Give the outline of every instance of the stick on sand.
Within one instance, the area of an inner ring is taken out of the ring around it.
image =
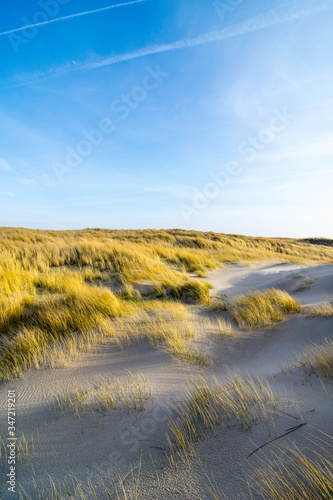
[[[249,458],[255,453],[268,444],[273,442],[293,432],[303,426],[307,424],[307,422],[304,422],[300,424],[289,429],[283,434],[275,438],[270,440],[258,447],[247,456],[247,458]]]

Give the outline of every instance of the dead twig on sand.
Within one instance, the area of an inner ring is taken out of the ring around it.
[[[279,436],[270,440],[258,447],[250,453],[247,457],[248,458],[249,458],[255,453],[268,444],[269,444],[291,433],[306,425],[307,423],[308,422],[304,422],[300,424],[291,428],[287,429],[286,432]]]

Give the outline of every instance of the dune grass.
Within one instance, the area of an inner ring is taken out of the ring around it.
[[[17,497],[21,500],[63,500],[66,498],[74,498],[80,500],[98,500],[102,499],[123,500],[138,500],[141,498],[139,490],[142,482],[141,471],[141,465],[139,465],[138,470],[132,470],[129,475],[130,481],[129,487],[125,487],[121,478],[104,480],[89,480],[84,485],[72,474],[66,479],[60,483],[55,481],[49,474],[47,482],[41,481],[35,475],[33,478],[33,484],[34,494],[27,493],[24,488],[19,488]]]
[[[216,296],[211,298],[210,302],[204,305],[204,308],[208,310],[215,311],[226,311],[228,308],[228,301],[226,296],[218,297],[217,298]]]
[[[265,420],[268,426],[274,424],[271,413],[268,408],[276,408],[276,399],[267,381],[263,380],[256,380],[250,377],[245,378],[236,373],[231,373],[226,381],[222,385],[216,378],[210,383],[203,379],[193,383],[191,387],[184,391],[182,402],[177,405],[173,414],[169,419],[167,440],[169,445],[169,451],[172,463],[182,450],[190,449],[194,442],[200,438],[207,429],[216,429],[219,424],[226,423],[242,426],[247,429],[251,429],[254,423],[261,420]]]
[[[115,231],[92,229],[77,231],[41,231],[18,228],[0,228],[0,379],[5,380],[18,375],[24,370],[42,364],[45,360],[52,365],[66,363],[71,356],[75,357],[86,340],[88,349],[91,342],[113,335],[112,318],[132,315],[139,305],[144,311],[145,305],[137,287],[148,285],[155,302],[169,300],[210,305],[209,285],[204,281],[193,276],[204,276],[206,272],[231,261],[272,260],[288,261],[295,259],[317,262],[333,262],[333,247],[288,239],[253,238],[241,236],[178,230]],[[172,355],[186,359],[206,365],[205,354],[192,342],[184,342],[184,332],[172,328],[164,338],[164,344]],[[210,309],[223,310],[226,306],[224,301],[213,299]],[[154,336],[160,341],[163,336],[160,332]],[[239,304],[239,309],[245,305]]]
[[[230,340],[237,334],[237,330],[231,322],[227,321],[223,318],[218,317],[214,319],[205,318],[201,318],[197,323],[197,336],[205,338],[206,337],[216,339],[226,339]]]
[[[13,377],[18,376],[25,370],[41,364],[47,355],[50,359],[50,355],[56,347],[59,349],[62,345],[67,349],[70,341],[72,350],[79,347],[80,342],[73,340],[81,337],[85,340],[102,337],[108,334],[112,334],[110,318],[124,313],[126,309],[109,289],[85,285],[64,295],[55,294],[37,295],[29,298],[29,309],[25,308],[21,314],[19,325],[15,325],[12,330],[0,337],[0,380],[8,380]]]
[[[269,500],[293,500],[297,499],[308,500],[330,500],[333,496],[333,456],[332,452],[333,438],[327,436],[326,443],[320,446],[320,452],[315,452],[313,459],[297,448],[283,447],[276,447],[274,452],[269,455],[262,458],[260,467],[256,470],[254,478],[256,486],[252,488],[253,493],[259,494],[261,498]]]
[[[23,464],[28,462],[30,458],[34,452],[34,439],[32,434],[27,438],[22,432],[17,438],[15,442],[15,458],[18,462]],[[2,439],[0,436],[0,466],[5,467],[8,465],[8,452],[7,447],[8,443],[7,439]]]
[[[302,354],[297,357],[298,363],[300,367],[304,370],[314,373],[321,377],[328,379],[333,379],[333,341],[326,339],[322,344],[314,344],[309,348]]]
[[[295,280],[295,282],[292,287],[292,293],[294,293],[304,291],[310,288],[313,283],[314,280],[310,277],[306,277],[300,274],[295,274],[295,275],[291,277]]]
[[[313,306],[306,306],[302,308],[302,313],[307,316],[312,317],[326,317],[333,316],[333,303],[329,301],[319,305]]]
[[[296,313],[301,313],[301,304],[286,292],[278,289],[269,289],[263,292],[257,291],[247,295],[243,295],[235,299],[233,306],[231,308],[231,312],[235,320],[242,329],[264,327],[268,328],[273,326],[275,322],[282,321],[285,313],[295,312]]]
[[[203,366],[210,365],[210,359],[197,342],[198,326],[190,316],[188,308],[179,302],[155,300],[136,303],[119,301],[108,289],[85,286],[84,290],[75,295],[70,294],[65,297],[56,295],[37,297],[34,305],[20,329],[10,335],[3,334],[0,338],[0,379],[7,380],[21,375],[23,371],[42,366],[48,366],[53,368],[67,366],[81,355],[91,351],[94,345],[99,344],[111,339],[122,349],[130,344],[148,340],[154,347],[164,349],[171,357]]]
[[[171,357],[203,366],[210,364],[210,360],[206,353],[198,346],[194,342],[198,335],[198,325],[190,316],[188,309],[180,303],[150,301],[144,304],[143,310],[140,308],[136,314],[130,317],[117,319],[114,321],[115,335],[115,339],[120,346],[128,345],[132,343],[147,339],[152,346],[164,349]]]
[[[70,390],[66,389],[60,394],[53,396],[53,404],[56,411],[62,415],[69,410],[77,415],[88,409],[97,411],[102,414],[111,409],[124,410],[144,411],[147,402],[151,395],[148,383],[144,376],[141,375],[133,376],[130,372],[127,377],[122,379],[113,376],[103,377],[99,377],[98,382],[94,384],[78,385],[73,385]]]
[[[275,446],[269,454],[262,454],[259,465],[246,472],[243,480],[248,481],[249,489],[249,498],[253,499],[274,500],[331,500],[333,493],[333,471],[332,440],[331,436],[326,436],[326,441],[319,445],[319,451],[312,454],[311,458],[304,452],[294,447],[284,446]],[[50,475],[47,484],[36,477],[33,478],[34,494],[27,493],[23,488],[19,488],[18,495],[21,500],[34,500],[38,499],[59,500],[69,497],[84,500],[92,499],[109,498],[116,500],[138,500],[146,497],[143,487],[146,478],[141,471],[141,460],[137,467],[131,470],[129,475],[129,484],[125,485],[122,477],[103,479],[97,477],[83,484],[72,474],[60,483],[56,483]],[[211,499],[221,500],[227,498],[212,476],[205,471],[203,465],[200,463],[203,473],[202,486]],[[177,479],[170,475],[170,486],[167,491],[175,499],[182,492],[178,489],[171,489]],[[162,491],[157,472],[156,496],[166,491]],[[186,492],[186,475],[182,480],[184,484],[184,493],[187,499],[191,497]],[[188,462],[186,470],[190,470],[191,466]]]

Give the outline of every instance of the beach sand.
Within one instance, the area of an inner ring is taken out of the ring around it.
[[[73,476],[80,483],[88,498],[94,498],[88,491],[90,482],[97,491],[97,498],[108,498],[101,485],[122,484],[126,490],[133,490],[139,476],[138,498],[150,500],[159,499],[251,499],[248,484],[252,481],[253,467],[261,465],[262,453],[258,452],[247,458],[251,451],[296,425],[307,423],[296,431],[277,441],[280,445],[287,444],[313,454],[323,433],[333,435],[333,386],[314,375],[308,375],[296,367],[296,357],[313,343],[322,343],[326,337],[332,339],[333,318],[319,317],[312,318],[292,314],[272,328],[238,332],[232,339],[203,338],[203,347],[213,360],[209,367],[201,368],[182,361],[174,361],[162,350],[151,347],[148,342],[131,345],[122,350],[112,342],[99,346],[67,368],[47,369],[25,373],[23,378],[0,384],[1,437],[6,440],[7,390],[16,390],[17,435],[24,434],[28,442],[33,440],[32,453],[17,464],[18,486],[35,499],[34,476],[48,488],[50,475],[55,484],[71,483]],[[207,431],[202,439],[194,444],[194,455],[172,467],[168,462],[164,449],[167,445],[165,437],[173,406],[182,399],[182,390],[188,387],[191,380],[201,377],[209,379],[216,376],[222,383],[231,370],[240,372],[244,376],[265,377],[278,397],[278,413],[274,418],[275,427],[268,428],[265,422],[257,423],[250,431],[233,424],[219,426],[217,432]],[[306,267],[300,265],[263,263],[265,264],[232,264],[208,275],[207,280],[215,286],[211,294],[225,296],[229,299],[251,291],[275,287],[292,293],[303,305],[316,305],[333,298],[333,265]],[[95,384],[101,376],[129,380],[129,370],[134,377],[139,374],[145,377],[152,393],[143,412],[111,409],[103,414],[87,410],[76,415],[66,410],[63,415],[53,409],[53,398],[76,385]],[[1,499],[20,498],[4,488],[0,495]],[[5,485],[7,469],[1,467],[1,484]],[[269,453],[275,449],[273,443],[265,446],[262,451]],[[262,498],[253,492],[253,498]],[[221,316],[228,317],[228,311]],[[215,496],[218,489],[220,497]]]

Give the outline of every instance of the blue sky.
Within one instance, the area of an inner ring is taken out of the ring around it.
[[[0,226],[18,226],[55,229],[94,227],[113,228],[182,228],[242,234],[297,237],[324,236],[332,238],[333,116],[333,0],[143,0],[139,1],[71,0],[18,0],[14,2],[2,2],[0,8],[0,48],[2,60],[0,79]]]

